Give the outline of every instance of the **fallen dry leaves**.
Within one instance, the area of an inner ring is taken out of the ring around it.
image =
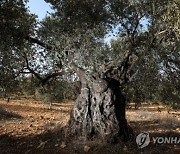
[[[44,141],[40,141],[39,145],[38,145],[37,149],[43,149],[45,146],[47,142],[48,141],[42,142]]]
[[[62,149],[66,147],[67,145],[66,146],[65,142],[62,142],[60,145],[61,150]]]
[[[81,146],[68,143],[61,140],[55,141],[43,139],[42,136],[39,139],[38,135],[46,134],[48,132],[53,132],[57,127],[61,127],[67,124],[73,104],[72,102],[62,103],[63,104],[53,103],[50,110],[47,105],[40,101],[24,100],[18,100],[8,102],[0,100],[0,106],[6,109],[9,113],[13,112],[12,117],[6,119],[5,115],[0,121],[0,136],[7,136],[5,142],[1,144],[1,150],[8,148],[13,151],[18,149],[22,147],[20,153],[30,153],[34,150],[35,154],[38,151],[44,152],[45,149],[47,153],[53,153],[52,150],[56,153],[66,152],[67,153],[77,153],[79,149],[83,153],[88,153],[96,151],[102,153],[110,149],[119,151],[117,148],[122,148],[119,150],[123,150],[124,153],[139,153],[133,149],[129,146],[118,147],[114,149],[108,146],[108,147],[99,148],[99,147],[86,144]],[[179,113],[167,114],[168,112],[161,108],[161,112],[158,112],[156,108],[150,108],[140,108],[140,110],[127,110],[127,119],[134,130],[138,130],[139,132],[160,133],[169,133],[170,128],[172,133],[180,133],[179,120],[180,120]],[[177,151],[180,150],[179,145],[170,146],[170,148],[164,147],[170,151],[175,150]],[[157,146],[151,143],[152,146],[154,146],[149,152],[157,152]],[[12,142],[12,145],[9,145],[9,140],[11,141],[9,137],[13,137]],[[36,136],[37,138],[30,143],[30,139]],[[14,143],[14,138],[16,142],[15,147],[13,147]],[[4,112],[6,110],[0,110]],[[22,150],[26,149],[26,152]],[[163,152],[166,150],[162,150]],[[12,115],[8,114],[6,115]]]
[[[85,145],[83,149],[85,151],[83,152],[88,152],[90,149],[90,147],[86,145]]]

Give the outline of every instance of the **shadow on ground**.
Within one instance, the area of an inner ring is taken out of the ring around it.
[[[57,128],[51,131],[48,131],[42,134],[33,136],[22,136],[18,137],[5,135],[1,135],[0,138],[0,148],[1,154],[37,154],[35,153],[42,154],[77,154],[82,154],[86,153],[93,154],[100,154],[98,153],[107,154],[124,154],[122,153],[128,154],[126,153],[132,154],[136,153],[149,154],[157,154],[161,153],[168,154],[176,154],[180,153],[180,146],[175,144],[155,144],[152,142],[146,147],[142,149],[139,149],[136,144],[135,142],[136,141],[123,143],[123,142],[115,144],[107,144],[98,142],[90,141],[86,143],[75,141],[70,141],[72,140],[65,141],[62,137],[63,135],[61,131],[57,130]],[[169,131],[170,132],[160,133],[150,133],[150,136],[157,137],[161,136],[162,137],[177,136],[178,138],[180,134]],[[139,124],[143,127],[146,123],[141,122],[143,123],[134,123],[133,122],[132,127]],[[89,147],[87,152],[85,148],[85,147]],[[64,146],[61,146],[63,142]],[[136,132],[136,128],[134,127],[134,128]]]
[[[5,120],[16,119],[20,119],[23,117],[13,112],[7,110],[3,107],[0,106],[0,120]]]

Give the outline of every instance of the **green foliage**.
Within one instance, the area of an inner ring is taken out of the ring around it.
[[[21,82],[21,90],[24,95],[35,95],[35,90],[38,83],[37,79],[32,75],[27,77],[26,78],[25,76]]]
[[[25,78],[21,82],[21,90],[23,94],[29,96],[27,95],[33,96],[37,99],[42,101],[49,102],[60,102],[63,100],[68,100],[66,99],[72,100],[76,99],[80,89],[80,85],[79,82],[69,82],[64,80],[60,80],[57,78],[55,78],[50,81],[43,86],[39,85],[38,81],[34,76],[30,76]]]
[[[8,0],[1,0],[0,3],[0,17],[1,15],[0,22],[0,88],[2,93],[5,93],[2,95],[6,95],[6,93],[11,93],[17,90],[18,90],[18,81],[16,78],[23,66],[22,53],[22,52],[26,45],[25,44],[24,37],[25,37],[30,34],[33,35],[34,32],[33,29],[35,25],[35,18],[33,15],[29,14],[26,7],[25,8],[25,3],[22,1],[16,0],[12,1]]]
[[[55,19],[56,19],[56,22],[64,33],[67,33],[71,35],[77,34],[77,29],[82,32],[88,29],[94,29],[94,27],[99,26],[104,27],[106,24],[106,22],[109,18],[109,13],[108,13],[106,8],[107,2],[104,0],[98,1],[100,0],[87,0],[83,1],[79,0],[64,0],[60,1],[52,0],[46,0],[46,1],[51,3],[56,12],[51,16]],[[104,24],[104,25],[102,24],[103,22]],[[64,26],[67,25],[69,26]]]
[[[129,50],[133,50],[131,44],[133,45],[133,49],[138,59],[133,68],[136,73],[136,75],[130,83],[125,87],[124,91],[127,97],[127,101],[134,101],[138,103],[145,101],[150,101],[161,102],[171,104],[178,104],[180,100],[179,74],[180,70],[179,59],[180,59],[179,40],[180,33],[178,32],[180,27],[179,19],[178,15],[180,10],[179,5],[176,1],[153,1],[152,3],[148,2],[144,2],[142,6],[138,6],[142,8],[144,13],[138,13],[145,16],[148,20],[149,24],[146,31],[138,31],[138,28],[134,35],[132,35],[131,30],[134,28],[125,28],[132,25],[130,24],[135,22],[130,17],[126,16],[128,22],[127,22],[125,26],[122,25],[122,28],[129,30],[129,37],[127,31],[125,36],[123,31],[120,31],[120,35],[118,39],[111,42],[112,52],[115,59],[122,59],[123,55]],[[124,15],[123,10],[114,10],[120,12]],[[133,37],[133,42],[131,43],[132,39]],[[137,8],[137,6],[134,7]]]
[[[18,46],[22,44],[23,42],[24,37],[30,34],[32,34],[34,33],[33,29],[35,25],[35,16],[32,15],[28,13],[27,9],[23,1],[15,0],[11,1],[7,0],[1,0],[0,5],[0,13],[1,17],[0,22],[0,37],[1,45],[4,41],[4,45],[7,45],[8,43],[8,47],[14,48],[14,46]]]
[[[66,75],[69,71],[66,59],[65,51],[70,51],[75,53],[74,62],[79,66],[86,69],[88,75],[92,75],[94,70],[99,70],[106,60],[112,61],[114,67],[118,65],[123,59],[127,52],[133,53],[131,62],[137,61],[132,65],[132,69],[135,74],[130,83],[123,87],[129,101],[134,101],[138,102],[145,101],[154,101],[179,103],[180,89],[179,77],[180,67],[179,63],[180,55],[180,41],[180,22],[179,18],[180,14],[180,10],[179,1],[175,0],[148,0],[126,0],[86,0],[82,1],[78,0],[44,0],[51,3],[55,12],[51,14],[42,21],[38,28],[34,15],[30,14],[25,6],[26,1],[13,0],[15,1],[0,0],[0,13],[1,17],[0,22],[0,91],[9,93],[15,90],[15,85],[19,85],[24,92],[31,95],[33,94],[46,101],[58,101],[64,99],[75,99],[73,79],[69,80],[61,74],[61,78],[54,78],[44,85],[39,85],[40,81],[34,76],[25,75],[22,73],[27,72],[27,60],[30,68],[41,77],[43,77],[54,72],[64,71]],[[104,42],[105,35],[113,31],[114,27],[118,27],[116,31],[118,39],[111,41],[111,46],[106,45]],[[36,36],[37,40],[35,42],[40,45],[35,45],[26,36]],[[142,24],[142,19],[146,19],[148,23],[146,26]],[[25,52],[27,56],[25,60],[23,52]],[[49,45],[52,48],[45,48]]]
[[[52,81],[44,87],[36,87],[35,91],[35,95],[36,99],[42,100],[46,102],[60,102],[64,100],[72,100],[76,99],[77,95],[77,88],[75,87],[79,86],[75,84],[70,82],[64,81],[59,81],[55,80],[53,81]]]

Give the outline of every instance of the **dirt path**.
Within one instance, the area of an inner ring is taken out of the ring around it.
[[[49,109],[49,104],[44,104],[43,102],[28,100],[24,100],[12,101],[8,103],[6,101],[0,100],[0,110],[1,114],[0,119],[0,154],[40,154],[38,153],[46,154],[44,153],[51,154],[58,153],[62,154],[65,153],[69,154],[90,153],[106,153],[110,154],[127,153],[170,153],[174,154],[176,153],[180,153],[180,144],[157,145],[152,143],[147,147],[143,149],[138,149],[136,143],[122,143],[114,145],[105,145],[93,142],[89,143],[76,143],[64,141],[61,137],[58,130],[67,123],[73,104],[74,103],[70,102],[59,104],[52,104],[51,109]],[[161,113],[155,109],[153,112],[151,109],[142,108],[139,110],[128,110],[127,115],[128,120],[130,124],[133,128],[137,134],[143,132],[147,132],[154,136],[166,136],[171,135],[180,136],[180,121],[178,113],[174,115],[173,114],[169,115],[164,109]]]

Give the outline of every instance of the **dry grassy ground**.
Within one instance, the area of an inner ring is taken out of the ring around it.
[[[89,143],[65,141],[61,136],[61,134],[58,130],[68,122],[69,116],[71,110],[74,102],[69,102],[58,104],[53,103],[50,110],[49,105],[39,101],[35,101],[24,99],[22,100],[13,100],[9,102],[0,99],[0,154],[36,154],[43,153],[52,154],[57,153],[61,154],[68,153],[66,154],[93,153],[111,154],[132,153],[154,153],[166,153],[171,154],[180,153],[180,144],[155,144],[151,141],[150,145],[142,149],[139,149],[134,141],[133,142],[121,143],[113,145],[106,144],[95,142],[89,142]],[[159,136],[176,136],[180,137],[180,111],[170,111],[170,114],[163,106],[143,104],[138,111],[132,108],[127,111],[127,118],[129,123],[134,130],[136,134],[143,132],[148,132],[152,137]]]

